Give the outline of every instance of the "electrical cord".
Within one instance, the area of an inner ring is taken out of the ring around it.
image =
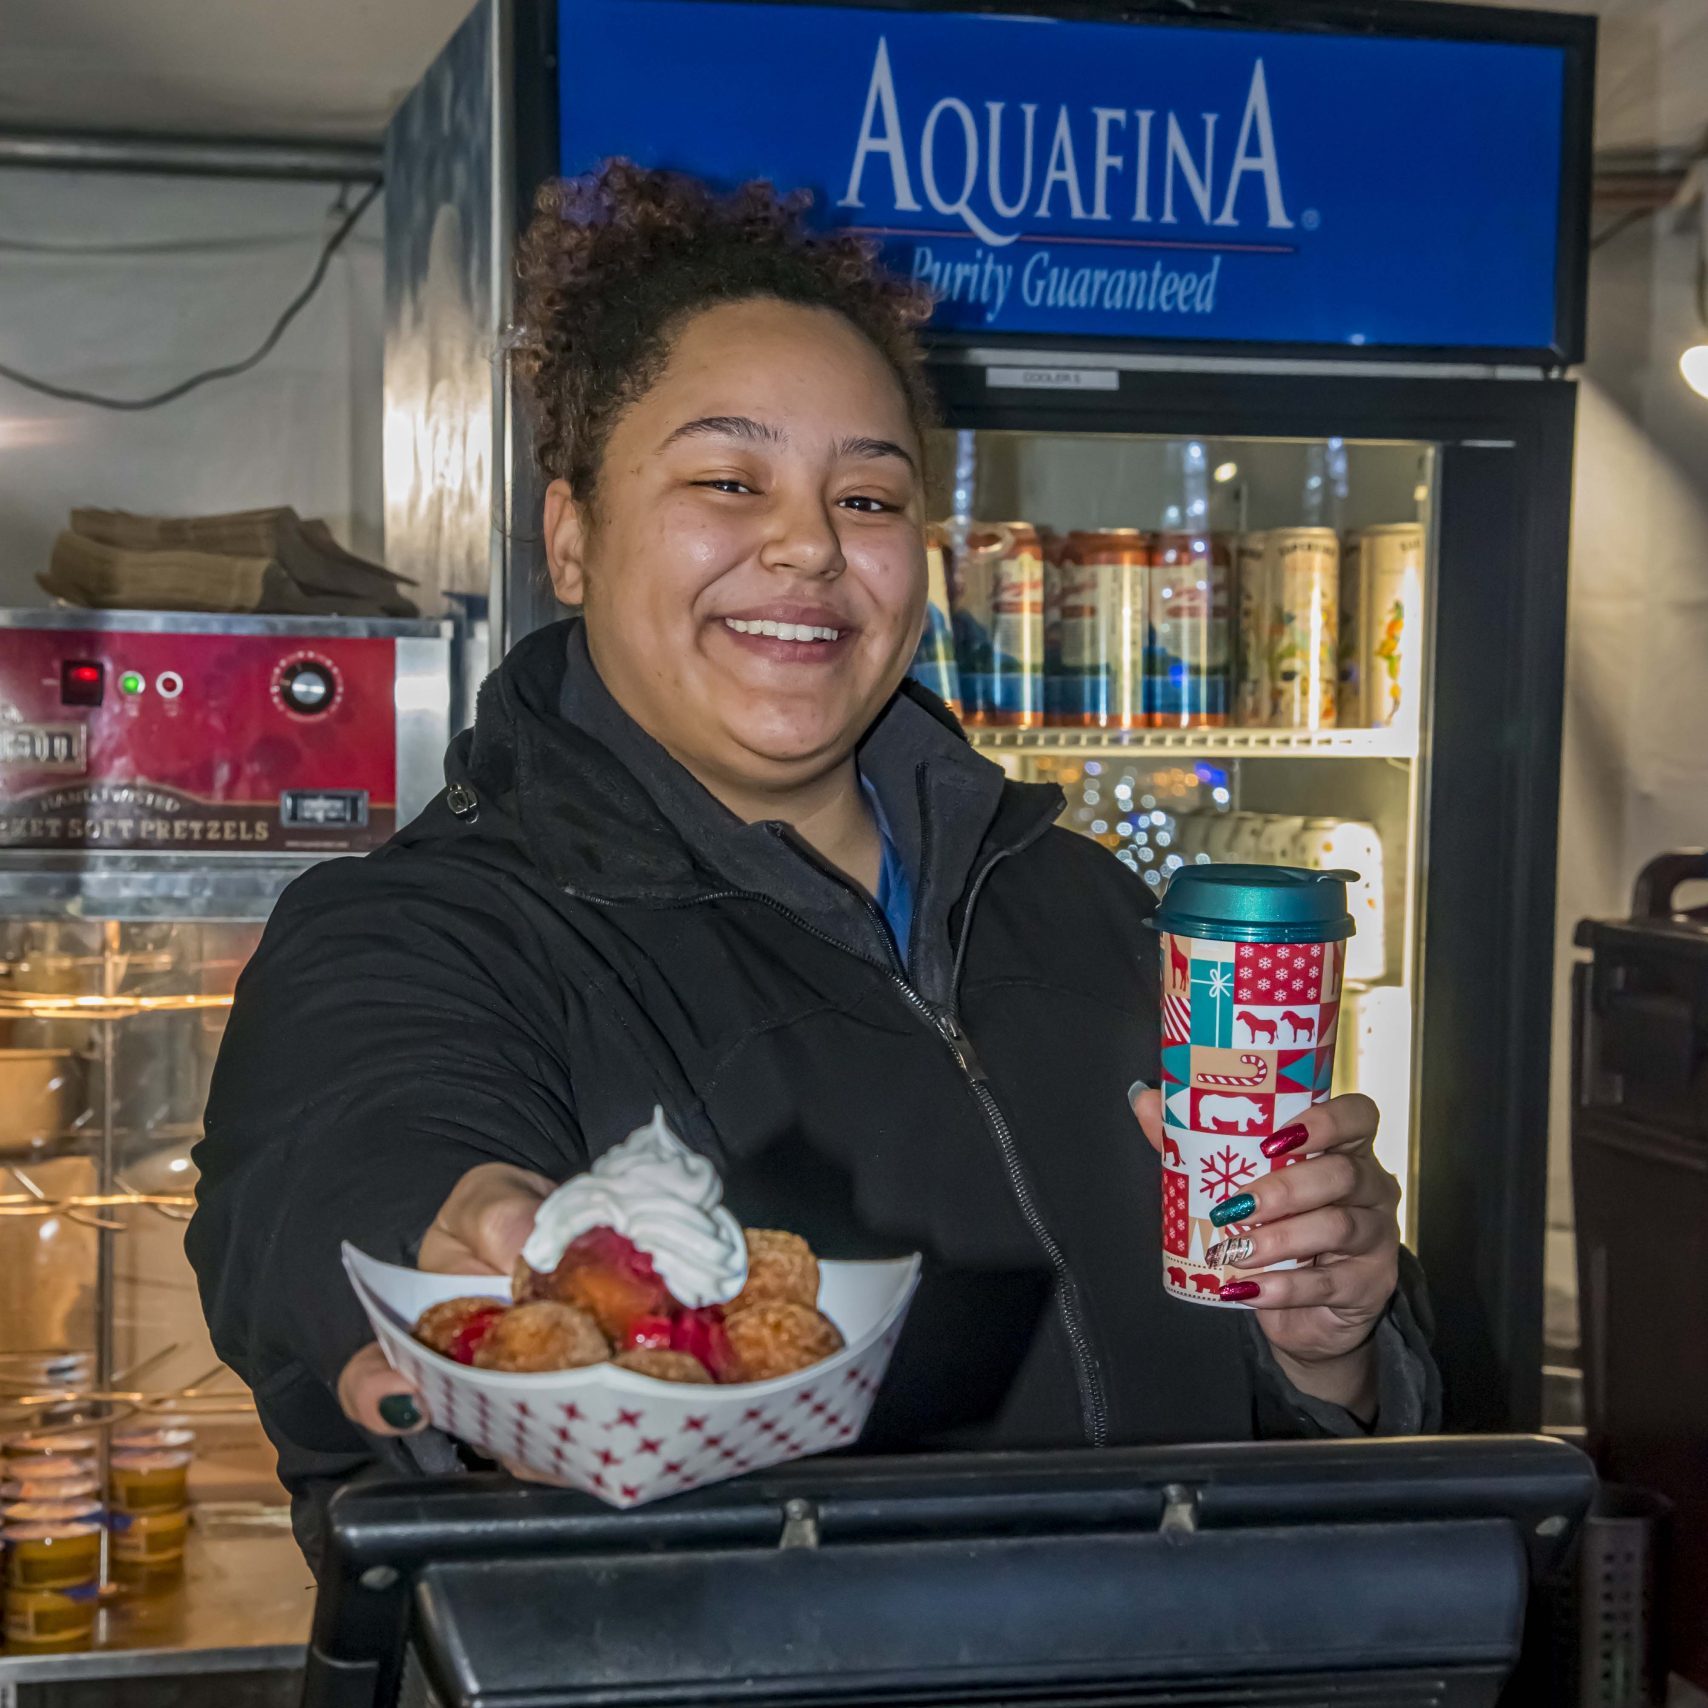
[[[234,377],[255,368],[272,352],[289,326],[319,289],[339,248],[383,187],[377,183],[370,186],[328,236],[308,281],[281,313],[255,351],[238,361],[196,373],[156,394],[139,398],[119,398],[57,385],[0,363],[0,378],[50,398],[116,411],[142,411],[168,404],[213,381]]]

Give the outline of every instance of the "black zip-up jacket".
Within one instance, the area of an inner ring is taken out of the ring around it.
[[[452,744],[446,792],[376,855],[324,864],[289,887],[241,981],[212,1084],[189,1247],[217,1351],[253,1387],[312,1554],[316,1496],[371,1463],[453,1468],[443,1437],[380,1442],[344,1420],[333,1393],[338,1370],[370,1335],[339,1266],[339,1241],[404,1262],[465,1170],[494,1159],[565,1178],[647,1119],[654,1105],[723,1171],[728,1204],[745,1224],[791,1228],[831,1258],[923,1252],[928,1271],[863,1446],[1039,1446],[1354,1432],[1351,1418],[1290,1388],[1249,1316],[1170,1300],[1159,1283],[1159,1162],[1128,1109],[1129,1085],[1158,1079],[1158,952],[1147,889],[1104,849],[1056,827],[1058,790],[1008,782],[922,689],[903,688],[862,745],[859,762],[917,879],[905,970],[873,901],[817,859],[783,825],[736,820],[622,712],[596,676],[578,623],[529,636],[484,687],[474,728]],[[1406,1283],[1378,1330],[1383,1432],[1434,1427],[1436,1379],[1418,1327],[1423,1298],[1408,1257]]]

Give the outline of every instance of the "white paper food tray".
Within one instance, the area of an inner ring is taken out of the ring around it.
[[[878,1262],[821,1262],[820,1307],[845,1336],[845,1350],[803,1372],[762,1382],[721,1386],[666,1383],[606,1364],[569,1371],[521,1374],[495,1372],[455,1363],[414,1340],[411,1327],[428,1306],[458,1296],[510,1297],[505,1277],[426,1273],[379,1262],[345,1243],[343,1263],[386,1357],[422,1394],[432,1423],[483,1451],[597,1496],[615,1507],[631,1507],[758,1469],[853,1444],[864,1425],[918,1282],[920,1258]]]

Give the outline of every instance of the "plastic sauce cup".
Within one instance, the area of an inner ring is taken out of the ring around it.
[[[104,1518],[104,1508],[98,1500],[86,1497],[82,1498],[12,1501],[0,1508],[0,1517],[6,1525],[31,1524],[59,1524],[71,1522],[102,1523]]]
[[[21,1654],[45,1654],[73,1652],[91,1647],[99,1601],[99,1584],[93,1582],[67,1589],[8,1588],[5,1601],[4,1627],[7,1650]]]
[[[179,1450],[114,1452],[108,1462],[111,1499],[114,1506],[133,1513],[184,1506],[187,1498],[187,1474],[193,1455]]]
[[[8,1438],[0,1447],[8,1460],[26,1460],[40,1458],[69,1458],[93,1462],[100,1446],[95,1437],[82,1434],[35,1432]]]
[[[9,1502],[29,1502],[40,1501],[55,1502],[77,1500],[86,1498],[99,1501],[100,1484],[95,1472],[91,1469],[78,1475],[44,1480],[29,1476],[0,1483],[0,1497]]]
[[[181,1580],[184,1570],[184,1554],[188,1524],[188,1512],[181,1508],[137,1513],[114,1512],[111,1519],[112,1537],[110,1556],[114,1580],[132,1591],[147,1593],[170,1589]]]
[[[6,1577],[8,1585],[19,1588],[62,1588],[76,1586],[99,1579],[102,1527],[98,1522],[73,1521],[53,1523],[30,1523],[4,1526],[0,1533],[6,1552]]]

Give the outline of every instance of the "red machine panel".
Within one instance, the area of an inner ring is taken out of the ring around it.
[[[384,841],[395,827],[397,791],[396,639],[386,634],[166,632],[153,629],[0,627],[0,847],[250,853],[361,849]]]

